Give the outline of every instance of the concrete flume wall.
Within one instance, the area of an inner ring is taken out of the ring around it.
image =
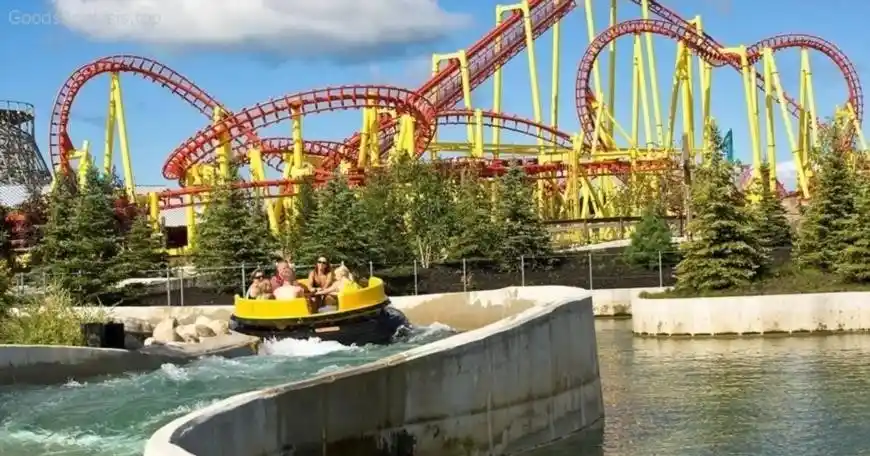
[[[176,420],[156,432],[146,445],[146,456],[206,455],[211,456],[321,455],[325,454],[445,456],[475,454],[500,454],[534,446],[571,433],[602,425],[603,409],[591,298],[586,290],[564,287],[527,287],[466,294],[467,299],[444,300],[438,296],[415,296],[415,302],[402,302],[403,310],[419,324],[429,320],[468,328],[487,323],[492,324],[361,366],[278,387],[235,396]]]
[[[240,357],[256,353],[256,338],[238,334],[210,338],[199,343],[174,346],[151,346],[137,351],[84,347],[31,345],[0,345],[0,385],[9,384],[38,384],[43,385],[63,383],[71,379],[80,380],[100,376],[153,370],[168,362],[179,364],[204,356]]]
[[[828,293],[677,299],[644,299],[637,296],[632,302],[632,326],[635,334],[668,336],[675,335],[735,335],[777,333],[862,331],[870,329],[870,292],[844,292],[840,293]]]

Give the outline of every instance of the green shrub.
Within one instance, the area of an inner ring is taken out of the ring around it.
[[[12,312],[0,321],[0,343],[34,345],[59,345],[80,346],[84,344],[80,325],[84,323],[97,322],[108,322],[110,313],[102,309],[77,307],[74,299],[70,293],[54,286],[48,289],[44,295],[24,299],[13,304],[16,311]]]
[[[656,206],[649,206],[644,212],[642,217],[631,237],[631,243],[625,250],[624,255],[628,263],[637,266],[650,270],[654,270],[664,265],[673,265],[676,256],[674,252],[676,248],[673,242],[671,230],[664,218],[663,210]]]

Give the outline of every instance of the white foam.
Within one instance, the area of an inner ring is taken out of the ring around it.
[[[260,349],[260,354],[265,355],[272,355],[303,358],[307,358],[321,356],[337,352],[358,350],[359,348],[355,346],[346,346],[334,341],[323,341],[318,338],[311,338],[307,339],[301,339],[265,340]]]
[[[31,430],[20,430],[10,431],[0,430],[0,440],[10,443],[17,442],[17,443],[40,448],[40,454],[61,454],[74,449],[86,449],[92,452],[104,450],[108,447],[120,452],[124,452],[140,448],[142,444],[140,436],[103,436],[88,432],[81,432],[74,428],[63,432],[49,431],[41,429]],[[65,449],[57,452],[61,448]]]
[[[180,405],[171,409],[167,409],[155,415],[148,417],[145,424],[158,424],[165,421],[168,418],[172,418],[183,415],[197,409],[206,407],[220,400],[219,399],[199,401],[193,403]]]
[[[413,343],[424,342],[441,336],[458,333],[456,330],[448,325],[438,322],[434,322],[431,324],[426,326],[416,327],[414,332],[408,339],[407,343]]]
[[[184,381],[189,380],[189,373],[187,369],[178,366],[170,363],[162,364],[160,369],[162,373],[171,379],[177,381]]]
[[[84,386],[85,385],[73,379],[69,379],[63,386],[65,388],[79,388]]]

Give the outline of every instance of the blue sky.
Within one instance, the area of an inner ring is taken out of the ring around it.
[[[0,8],[5,22],[0,29],[0,98],[31,102],[37,107],[37,140],[47,154],[47,129],[54,98],[70,73],[80,66],[106,55],[133,54],[154,58],[188,77],[234,111],[283,94],[342,84],[380,83],[416,88],[428,77],[431,52],[447,53],[469,46],[493,27],[495,0],[424,0],[318,0],[285,0],[273,11],[246,11],[248,4],[270,4],[279,0],[246,3],[242,0],[55,0],[5,0]],[[868,65],[863,31],[870,4],[832,0],[823,3],[770,0],[764,2],[697,0],[670,0],[664,4],[687,19],[701,14],[706,30],[725,45],[749,44],[778,33],[805,33],[819,36],[837,44],[852,60],[862,77]],[[161,177],[161,167],[168,154],[208,121],[162,87],[132,76],[121,78],[137,184],[172,185]],[[560,128],[571,133],[579,129],[573,93],[577,65],[588,43],[583,0],[563,23]],[[714,71],[713,114],[724,129],[734,128],[736,155],[744,161],[749,160],[743,92],[738,74],[729,68]],[[107,97],[108,76],[93,79],[76,97],[69,129],[74,143],[91,140],[93,152],[101,153]],[[828,115],[846,99],[846,87],[835,65],[822,55],[813,54],[816,100],[820,115]],[[526,54],[521,54],[505,67],[503,111],[532,117]],[[305,122],[305,138],[341,140],[359,128],[360,116],[354,112],[321,115]],[[627,130],[631,98],[630,37],[618,41],[616,115]],[[669,98],[675,45],[669,40],[654,38],[660,76],[658,88],[665,109]],[[785,90],[797,97],[798,51],[776,55]],[[551,40],[549,32],[536,42],[543,99],[549,101]],[[593,0],[597,32],[605,29],[609,0]],[[492,86],[487,82],[474,95],[475,106],[486,109],[492,105]],[[639,18],[638,8],[627,0],[620,0],[620,20]],[[791,158],[784,136],[779,135],[778,161],[783,162]],[[465,137],[464,127],[449,127],[441,136],[457,140]],[[289,136],[289,125],[273,126],[265,136]],[[194,10],[198,3],[210,5],[208,12]],[[549,106],[542,106],[547,121]]]

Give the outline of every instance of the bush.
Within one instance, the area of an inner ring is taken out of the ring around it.
[[[102,309],[77,307],[74,299],[70,293],[56,286],[52,286],[42,296],[25,299],[16,305],[14,310],[0,321],[0,343],[34,345],[59,345],[80,346],[85,345],[81,330],[81,323],[106,322],[110,319],[108,312]]]
[[[670,228],[664,218],[663,210],[655,206],[650,206],[645,210],[642,218],[631,236],[631,243],[625,251],[624,255],[628,263],[637,266],[650,270],[655,270],[663,265],[669,265],[675,263],[674,245]]]

